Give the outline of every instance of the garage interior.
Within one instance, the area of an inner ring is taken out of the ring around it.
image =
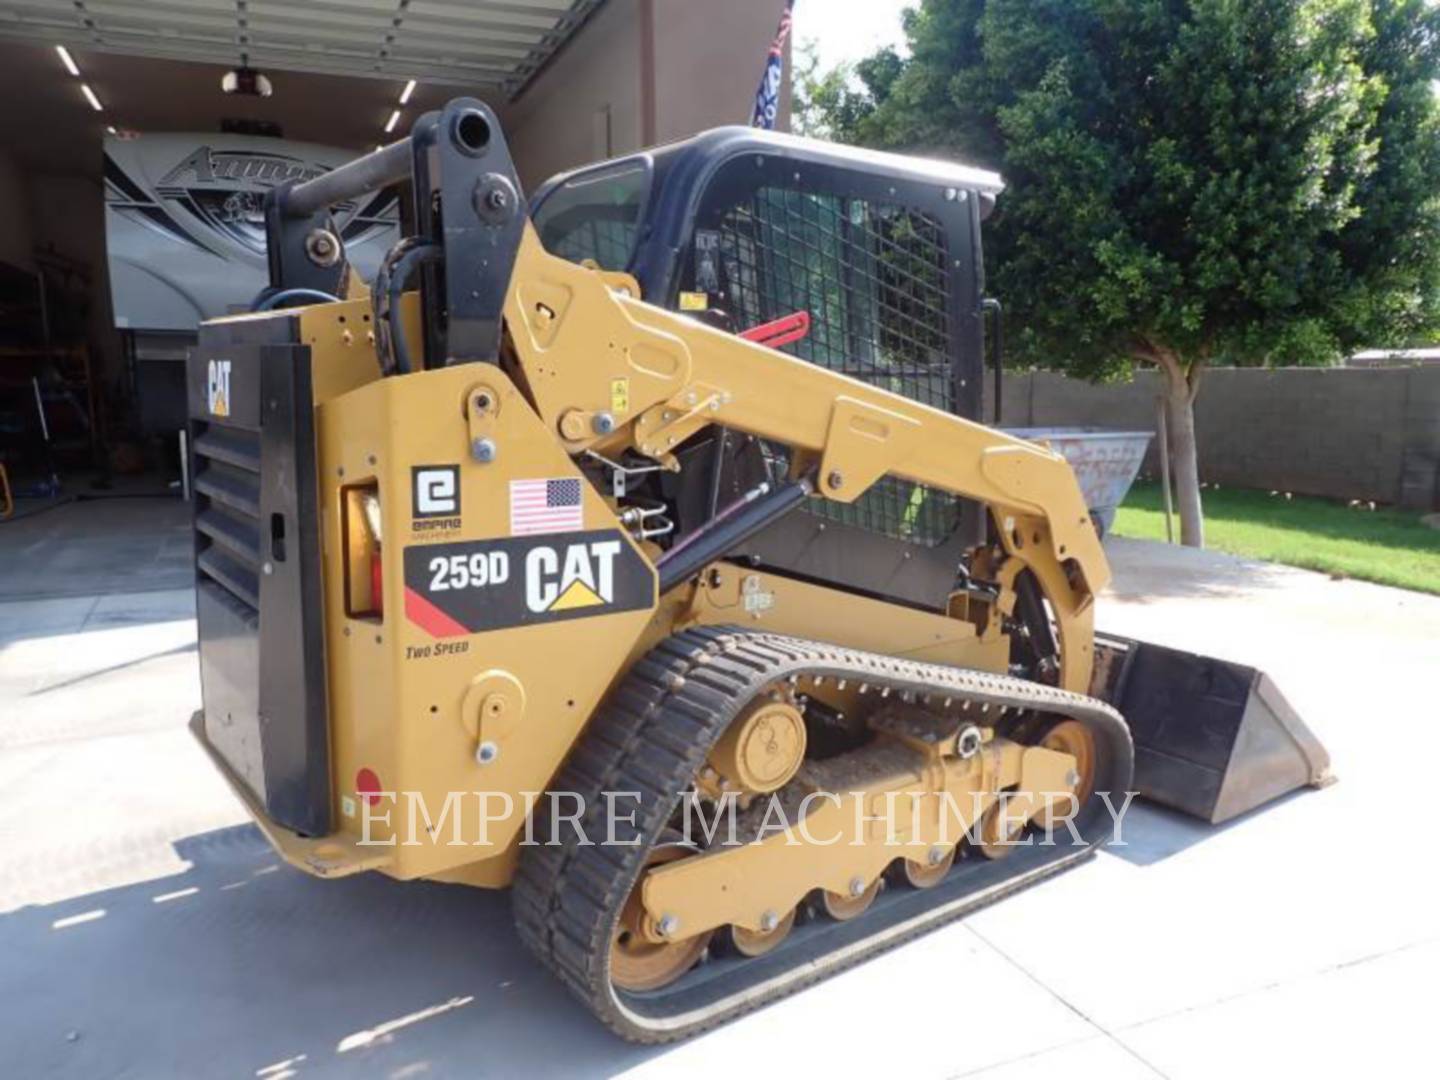
[[[687,5],[647,0],[487,0],[465,3],[424,0],[335,0],[297,5],[248,0],[3,0],[0,4],[0,92],[12,106],[0,113],[0,458],[20,508],[62,497],[181,492],[178,429],[183,425],[182,369],[189,333],[146,334],[114,308],[107,255],[104,141],[139,144],[160,133],[257,135],[336,148],[346,155],[364,152],[406,133],[416,117],[458,95],[478,96],[499,112],[526,190],[565,169],[723,124],[746,122],[778,10],[773,0],[738,0],[706,8],[703,20]],[[221,79],[236,72],[243,86],[253,71],[272,93],[224,92]],[[232,297],[227,310],[243,309],[249,295]],[[788,93],[778,123],[787,123]]]

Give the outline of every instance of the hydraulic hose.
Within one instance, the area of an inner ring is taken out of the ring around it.
[[[297,288],[279,290],[265,297],[263,293],[252,303],[251,310],[257,312],[272,310],[287,302],[301,299],[317,303],[330,302],[338,302],[340,298],[324,291],[311,288]]]
[[[380,365],[383,374],[409,373],[413,367],[399,314],[400,298],[409,279],[419,265],[439,258],[443,252],[439,245],[423,241],[420,237],[411,236],[401,240],[387,254],[377,275],[373,291],[374,317],[380,348]]]

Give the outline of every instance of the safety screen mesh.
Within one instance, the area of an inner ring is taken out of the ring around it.
[[[950,261],[943,224],[929,215],[904,206],[772,186],[760,188],[721,215],[718,229],[696,231],[693,288],[713,295],[739,331],[802,310],[812,317],[808,336],[783,349],[800,358],[945,411],[953,412],[953,393]],[[958,525],[959,505],[953,496],[887,476],[851,505],[815,499],[805,505],[808,512],[928,547],[943,543]]]

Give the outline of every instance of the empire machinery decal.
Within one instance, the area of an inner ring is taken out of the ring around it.
[[[405,611],[407,620],[436,638],[449,638],[496,629],[649,608],[653,604],[656,584],[653,569],[617,529],[411,546],[404,551]]]
[[[458,465],[424,465],[411,468],[411,522],[412,536],[416,539],[442,539],[448,534],[456,534],[462,529],[460,481],[460,469]]]

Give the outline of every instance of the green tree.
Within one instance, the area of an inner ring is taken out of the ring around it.
[[[846,63],[822,71],[814,39],[797,41],[793,51],[791,126],[795,133],[819,139],[835,139],[852,130],[862,117],[872,110],[872,100],[851,87],[854,65]]]
[[[1013,358],[1095,379],[1124,376],[1138,360],[1161,371],[1184,543],[1204,545],[1193,406],[1208,364],[1329,364],[1357,345],[1403,342],[1434,328],[1440,292],[1440,154],[1434,81],[1440,77],[1440,16],[1424,0],[923,0],[904,15],[909,57],[882,51],[856,67],[861,86],[842,74],[816,108],[815,124],[842,141],[962,157],[998,168],[1009,185],[987,230],[988,279],[1011,311]]]

